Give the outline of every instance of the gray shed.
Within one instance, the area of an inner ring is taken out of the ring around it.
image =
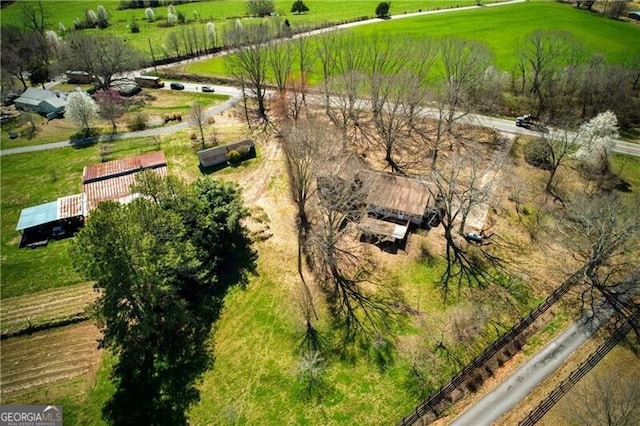
[[[214,166],[223,163],[227,161],[227,153],[233,150],[239,150],[244,147],[249,153],[255,155],[255,147],[254,142],[250,139],[240,141],[236,142],[227,145],[210,148],[198,152],[199,161],[201,166],[205,168]]]

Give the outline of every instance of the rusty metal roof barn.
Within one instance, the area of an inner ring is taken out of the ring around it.
[[[162,151],[155,151],[148,153],[133,157],[101,163],[85,167],[83,173],[83,184],[99,180],[137,172],[146,169],[151,169],[167,165],[165,157]]]
[[[100,202],[116,200],[127,203],[136,197],[131,194],[131,187],[136,181],[137,174],[145,170],[150,170],[164,177],[168,175],[168,170],[163,152],[159,151],[147,154],[99,164],[85,168],[83,175],[83,190],[86,196],[86,209],[87,213],[95,209]]]
[[[358,176],[369,189],[366,201],[368,205],[377,207],[392,211],[410,215],[421,216],[424,214],[426,209],[435,205],[435,199],[433,195],[437,193],[437,188],[432,184],[428,184],[418,180],[380,172],[366,171],[359,171]]]

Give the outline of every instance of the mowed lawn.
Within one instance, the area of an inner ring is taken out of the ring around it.
[[[82,282],[81,278],[74,270],[67,252],[71,240],[50,241],[48,246],[33,250],[19,248],[20,234],[15,229],[22,209],[50,201],[55,201],[58,197],[80,193],[82,189],[82,173],[84,167],[101,161],[100,152],[102,144],[82,148],[63,148],[38,152],[12,155],[2,157],[2,172],[0,177],[2,194],[0,208],[2,212],[0,224],[2,256],[0,264],[1,298],[3,299],[52,288],[62,287]],[[179,175],[184,177],[199,174],[196,155],[188,136],[184,131],[163,138],[160,147],[166,155],[170,170],[179,169]],[[150,138],[117,141],[111,145],[110,155],[113,160],[159,149],[158,145]]]
[[[517,52],[518,43],[537,29],[569,32],[585,44],[588,51],[592,53],[599,52],[605,54],[609,62],[619,63],[631,59],[640,53],[640,25],[603,18],[575,8],[570,5],[547,1],[537,1],[504,6],[484,8],[385,21],[353,28],[348,30],[354,34],[371,35],[383,35],[399,39],[416,41],[453,36],[469,40],[485,42],[494,54],[496,66],[505,71],[511,71],[518,61]],[[186,69],[195,74],[216,76],[227,75],[224,58],[220,57],[191,64]],[[316,75],[311,81],[317,81],[321,69],[316,62]]]
[[[118,10],[120,0],[92,0],[90,1],[43,1],[48,23],[52,29],[58,31],[58,24],[62,23],[67,30],[71,30],[75,17],[84,21],[85,11],[91,9],[95,11],[99,5],[103,5],[109,13],[111,26],[104,30],[97,29],[83,30],[87,34],[115,34],[137,49],[148,60],[151,56],[149,46],[151,41],[157,56],[168,50],[164,47],[167,36],[172,32],[194,25],[203,31],[207,22],[214,22],[220,41],[224,32],[235,24],[235,19],[240,18],[245,22],[264,22],[263,18],[246,18],[246,2],[242,0],[223,0],[194,2],[175,6],[176,11],[182,12],[190,24],[171,27],[162,27],[158,25],[166,20],[168,10],[167,6],[153,8],[157,20],[149,23],[145,17],[145,9],[130,9]],[[346,2],[335,0],[309,0],[304,2],[311,11],[301,15],[295,15],[290,12],[293,0],[276,0],[275,5],[278,16],[271,19],[275,25],[287,18],[293,28],[328,22],[340,22],[364,16],[372,17],[380,0],[361,0]],[[400,14],[407,12],[464,6],[475,4],[475,0],[403,0],[392,3],[391,14]],[[9,23],[20,24],[21,12],[20,4],[28,0],[20,0],[2,9],[2,24]],[[131,33],[129,25],[135,19],[140,29],[139,33]]]

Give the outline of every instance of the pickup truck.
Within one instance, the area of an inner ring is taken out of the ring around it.
[[[515,122],[516,126],[526,128],[526,129],[538,131],[546,133],[548,130],[547,126],[537,117],[528,114],[523,116],[517,117]]]

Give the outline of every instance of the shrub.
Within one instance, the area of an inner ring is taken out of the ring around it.
[[[99,5],[97,9],[97,21],[96,23],[98,27],[102,29],[106,28],[110,25],[109,20],[109,15],[104,6],[100,5]]]
[[[153,9],[149,8],[148,7],[145,11],[145,16],[147,20],[147,21],[151,22],[155,21],[156,18]]]
[[[94,11],[92,10],[87,10],[85,13],[85,22],[86,28],[92,28],[96,26],[98,22],[98,17]]]
[[[251,151],[249,147],[247,146],[242,146],[237,149],[237,150],[241,157],[243,159],[247,158],[250,154]]]
[[[275,12],[275,5],[273,0],[248,0],[246,5],[248,15],[261,17],[270,15]]]
[[[299,14],[310,11],[309,10],[309,9],[304,3],[302,0],[296,0],[293,4],[291,9],[291,13]]]
[[[171,13],[168,13],[167,16],[167,24],[170,26],[174,26],[177,22],[178,19],[176,15]]]
[[[390,4],[389,2],[380,2],[376,8],[375,13],[378,18],[384,18],[389,16]]]
[[[128,126],[131,131],[136,131],[143,130],[146,128],[146,124],[148,117],[146,113],[136,113],[129,121]]]
[[[543,139],[534,139],[525,146],[524,153],[526,162],[535,167],[545,170],[550,170],[552,166],[551,161],[552,152],[551,149]]]
[[[238,166],[241,162],[242,161],[242,157],[240,153],[236,150],[232,150],[227,153],[227,159],[229,164],[234,167]]]
[[[140,31],[139,25],[138,25],[136,20],[134,19],[129,26],[130,31],[133,33],[139,33]]]

